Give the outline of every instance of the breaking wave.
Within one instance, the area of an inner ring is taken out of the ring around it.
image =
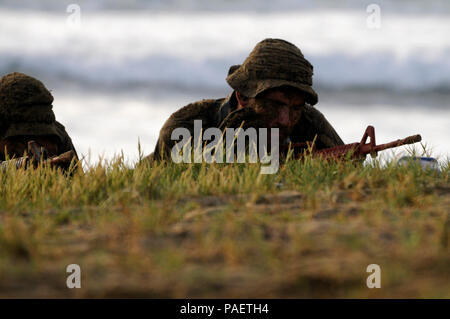
[[[246,56],[257,42],[267,37],[283,38],[299,46],[305,55],[314,65],[314,85],[333,89],[358,88],[383,88],[391,90],[437,91],[450,91],[450,20],[448,16],[406,15],[391,13],[382,16],[380,29],[369,29],[366,24],[367,15],[366,11],[332,10],[300,11],[268,13],[193,12],[189,13],[163,12],[82,12],[79,26],[68,25],[66,12],[27,11],[4,9],[0,11],[0,73],[20,71],[47,78],[55,85],[62,79],[84,84],[110,87],[115,89],[149,85],[172,88],[226,88],[225,79],[229,66],[243,61]]]

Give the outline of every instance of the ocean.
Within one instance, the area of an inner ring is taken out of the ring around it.
[[[0,1],[0,75],[15,71],[26,73],[41,79],[55,97],[54,108],[57,119],[65,125],[78,151],[94,163],[101,157],[108,159],[122,152],[130,163],[138,159],[138,140],[146,154],[152,152],[160,129],[170,114],[188,103],[206,98],[221,98],[232,91],[225,81],[229,66],[241,63],[258,41],[269,37],[285,39],[297,45],[314,67],[314,86],[319,94],[319,108],[347,143],[359,141],[367,125],[375,125],[378,144],[415,134],[421,134],[425,145],[442,161],[450,155],[450,1],[339,1],[275,1],[210,1],[78,1],[74,7],[72,1]],[[401,156],[409,149],[403,146],[395,153]]]

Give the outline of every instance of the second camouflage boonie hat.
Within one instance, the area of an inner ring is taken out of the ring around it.
[[[291,43],[280,39],[266,39],[258,43],[240,67],[234,66],[230,70],[226,80],[231,87],[244,95],[251,98],[268,89],[286,85],[294,87],[306,93],[306,100],[309,104],[314,105],[318,102],[318,98],[317,94],[312,87],[313,66],[304,57],[300,49]]]
[[[55,116],[52,109],[53,96],[41,81],[22,73],[15,72],[6,75],[0,78],[0,119],[8,124],[8,129],[2,134],[3,138],[12,136],[25,135],[58,135],[55,123]]]
[[[25,106],[44,105],[51,105],[53,101],[53,97],[41,81],[22,73],[15,72],[5,75],[0,78],[0,112],[7,113],[14,113],[16,108]]]

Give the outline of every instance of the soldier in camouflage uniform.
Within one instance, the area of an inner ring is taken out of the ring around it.
[[[27,150],[28,141],[34,140],[40,146],[46,149],[49,157],[56,156],[68,151],[73,151],[76,157],[76,152],[71,140],[63,125],[56,121],[52,108],[53,96],[39,80],[21,73],[15,72],[4,76],[0,78],[0,161],[5,161],[6,158],[17,158],[22,157]]]
[[[162,127],[154,152],[148,156],[148,160],[157,160],[170,157],[171,149],[177,141],[170,140],[172,131],[177,128],[187,128],[194,137],[194,120],[202,120],[202,127],[203,131],[210,127],[217,127],[223,130],[227,127],[238,128],[244,122],[243,128],[254,127],[279,128],[281,146],[288,142],[297,143],[315,140],[316,150],[345,144],[319,110],[313,107],[318,101],[318,97],[312,86],[313,67],[304,57],[301,51],[294,45],[286,41],[278,39],[266,39],[258,43],[242,65],[232,66],[226,79],[233,91],[227,98],[204,100],[190,104],[173,113]]]

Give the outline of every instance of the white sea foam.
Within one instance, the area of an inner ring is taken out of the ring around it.
[[[382,16],[381,29],[369,29],[366,25],[367,14],[363,7],[361,10],[325,10],[266,13],[195,12],[187,13],[118,12],[98,11],[82,13],[80,30],[71,29],[66,23],[67,14],[55,12],[0,10],[0,73],[21,70],[54,80],[56,86],[59,78],[66,78],[77,82],[118,87],[132,85],[164,85],[168,87],[186,87],[225,88],[224,80],[229,66],[241,62],[257,42],[267,37],[283,38],[299,46],[315,68],[315,85],[330,88],[363,87],[382,87],[397,90],[450,90],[450,16],[405,15],[387,12]]]
[[[190,2],[169,1],[175,8],[192,10],[168,11],[169,5],[162,5],[160,11],[142,1],[133,1],[142,11],[107,11],[121,7],[119,2],[80,2],[82,10],[80,29],[72,29],[66,24],[65,1],[27,2],[40,10],[0,9],[0,74],[15,71],[21,71],[39,77],[54,92],[56,117],[65,125],[80,153],[86,155],[90,149],[93,161],[102,153],[108,158],[122,150],[131,161],[137,159],[137,142],[139,137],[147,155],[153,150],[160,128],[171,113],[180,107],[201,98],[223,97],[212,92],[230,92],[224,80],[229,66],[242,62],[256,43],[267,37],[283,38],[299,46],[315,68],[314,84],[321,94],[319,107],[346,142],[358,141],[367,124],[375,125],[380,143],[420,132],[427,143],[435,147],[435,154],[450,155],[450,111],[447,98],[450,86],[450,15],[438,9],[445,2],[429,1],[424,14],[410,9],[406,15],[399,5],[390,11],[389,6],[382,7],[381,29],[367,29],[365,5],[358,6],[354,0],[346,2],[351,9],[303,9],[315,6],[315,1],[303,2],[306,7],[286,6],[275,12],[268,10],[254,11],[242,6],[241,11],[225,10],[195,11],[196,6]],[[354,87],[362,89],[338,96],[329,93]],[[0,4],[7,4],[11,7],[20,2],[0,0]],[[352,100],[354,92],[359,95],[355,104],[343,102]],[[406,8],[419,8],[424,5],[417,4]],[[48,6],[52,11],[40,11]],[[448,93],[439,95],[434,90]],[[373,92],[366,96],[362,92]]]
[[[218,12],[234,12],[238,11],[243,12],[283,12],[295,10],[335,9],[358,10],[365,7],[370,4],[375,3],[390,11],[405,13],[423,13],[444,14],[449,13],[450,5],[447,0],[378,0],[374,2],[373,0],[297,0],[241,0],[237,1],[223,0],[130,0],[126,1],[120,0],[76,0],[77,4],[90,11],[120,10],[135,11],[167,11],[190,12],[195,11]],[[8,8],[27,10],[58,11],[74,2],[71,0],[0,0],[0,6]]]

